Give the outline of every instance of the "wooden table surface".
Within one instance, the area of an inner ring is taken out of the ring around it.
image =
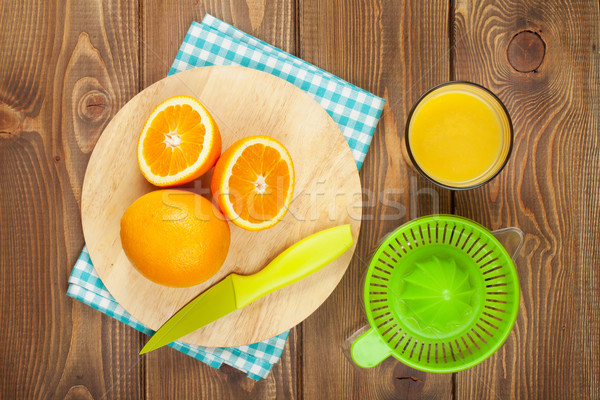
[[[195,0],[162,1],[124,0],[3,0],[0,4],[0,286],[0,399],[94,398],[153,399],[231,398],[284,399],[417,399],[600,398],[600,146],[600,17],[598,1],[522,0],[439,1]],[[167,347],[142,357],[136,355],[146,339],[142,334],[66,296],[68,275],[84,243],[81,226],[80,199],[84,171],[94,144],[111,117],[136,93],[165,76],[191,21],[200,21],[206,12],[388,100],[361,173],[365,193],[364,218],[357,252],[342,282],[325,304],[291,333],[282,358],[267,378],[257,383],[229,366],[216,370]],[[426,374],[409,368],[391,358],[372,370],[358,370],[344,356],[339,345],[366,322],[359,293],[369,254],[382,236],[409,219],[435,211],[460,214],[494,229],[514,225],[525,231],[525,245],[516,263],[522,286],[521,307],[515,328],[502,348],[483,364],[456,374]],[[413,102],[430,86],[450,80],[470,80],[492,89],[505,103],[515,123],[515,144],[509,165],[494,181],[477,190],[453,192],[430,186],[409,164],[403,142],[405,118]]]

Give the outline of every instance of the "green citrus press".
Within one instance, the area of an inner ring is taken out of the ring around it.
[[[519,281],[514,265],[507,251],[489,230],[468,219],[450,215],[437,215],[419,218],[404,224],[386,237],[373,256],[366,275],[364,289],[364,303],[370,328],[353,342],[350,351],[353,361],[360,367],[371,368],[391,356],[414,368],[429,372],[448,373],[463,370],[482,362],[497,350],[507,338],[515,322],[519,306]],[[522,232],[515,228],[519,232],[518,241],[522,241]]]

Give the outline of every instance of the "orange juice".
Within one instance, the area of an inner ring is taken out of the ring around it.
[[[508,114],[500,101],[486,89],[470,83],[456,82],[439,86],[425,94],[412,110],[407,126],[407,142],[409,153],[417,167],[429,178],[439,184],[454,188],[470,188],[484,183],[496,175],[503,166],[508,157],[512,143],[512,127]]]

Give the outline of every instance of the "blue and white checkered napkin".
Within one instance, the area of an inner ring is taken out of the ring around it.
[[[364,160],[385,101],[335,76],[253,37],[207,14],[201,24],[193,22],[170,70],[169,75],[192,68],[213,65],[239,65],[267,72],[288,81],[305,91],[323,107],[338,125],[348,143],[359,168]],[[250,378],[258,380],[267,376],[272,367],[280,358],[289,333],[285,332],[265,341],[245,346],[221,348],[210,348],[174,342],[170,346],[215,368],[219,368],[224,363],[245,372]],[[117,303],[100,280],[93,266],[85,247],[71,272],[67,294],[116,319],[150,336],[154,332],[139,322]]]

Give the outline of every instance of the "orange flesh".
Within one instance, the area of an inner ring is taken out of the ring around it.
[[[143,142],[143,155],[153,174],[163,177],[170,175],[174,175],[192,165],[196,162],[203,148],[206,128],[198,112],[188,104],[171,106],[156,115],[148,129]]]
[[[242,219],[254,223],[259,223],[273,219],[279,212],[284,205],[285,198],[290,186],[290,176],[288,163],[281,156],[279,152],[271,147],[259,143],[247,147],[235,162],[228,182],[229,188],[229,200],[234,210]]]

